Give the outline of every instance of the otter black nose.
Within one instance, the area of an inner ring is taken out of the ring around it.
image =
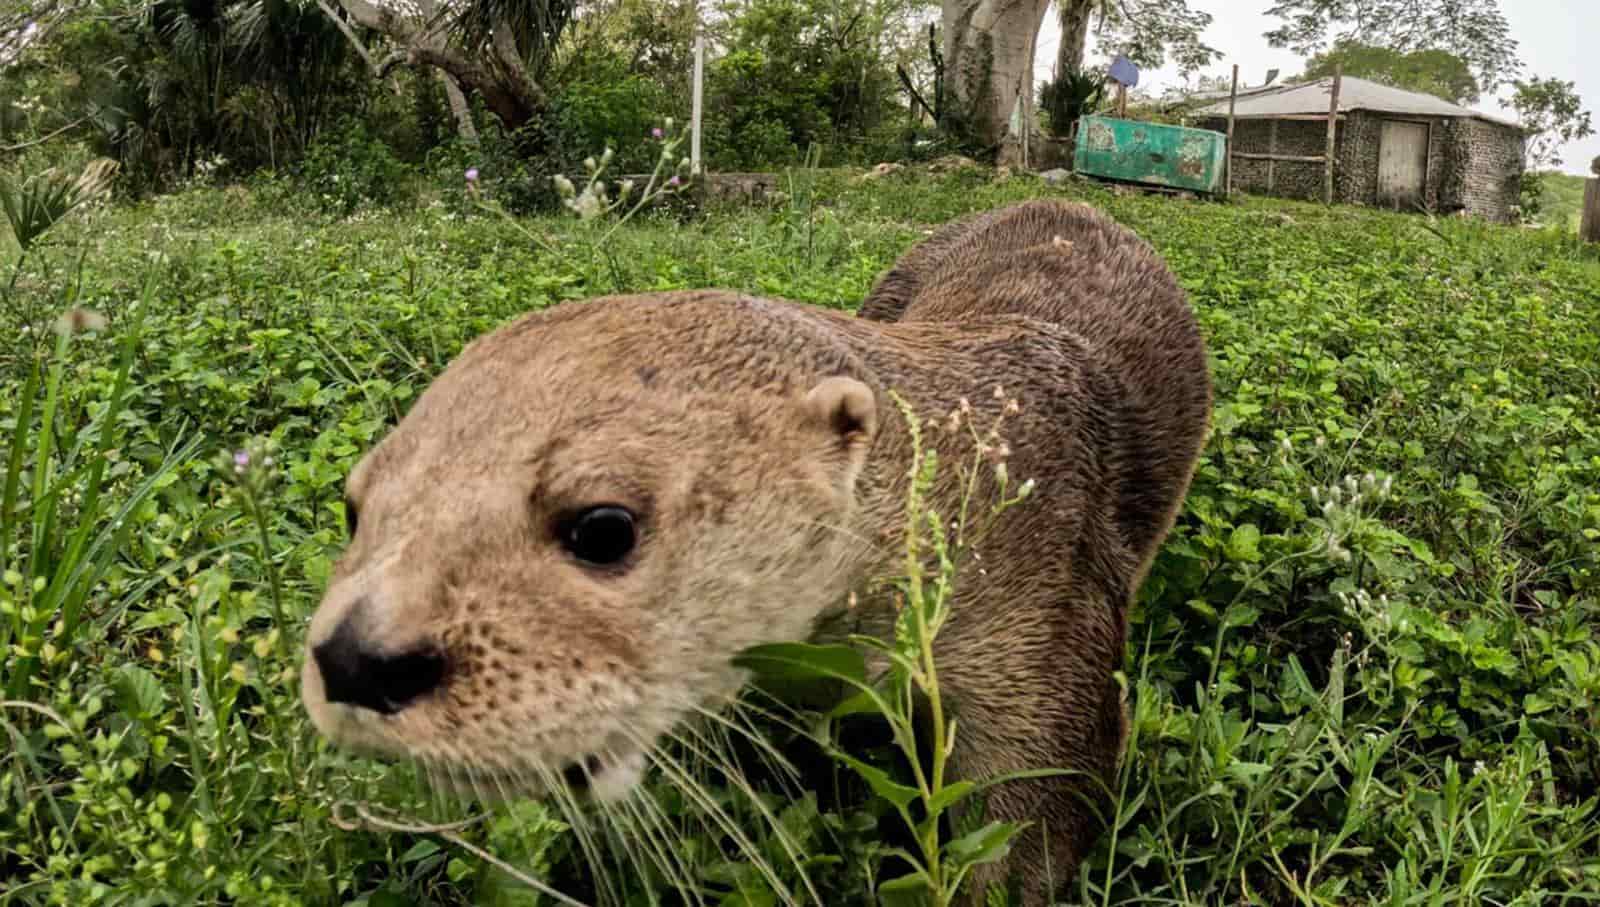
[[[327,640],[315,646],[312,653],[323,680],[324,694],[328,701],[345,703],[387,715],[396,713],[418,698],[438,687],[444,677],[446,662],[442,654],[431,648],[420,648],[397,653],[387,653],[376,650],[363,636],[350,617],[346,617]]]

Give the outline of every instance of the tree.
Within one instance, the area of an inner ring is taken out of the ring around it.
[[[720,15],[707,27],[721,51],[707,73],[707,131],[718,146],[719,164],[737,161],[745,166],[787,157],[816,144],[832,150],[852,146],[897,111],[893,39],[904,34],[913,5],[903,0],[722,0],[716,8]]]
[[[1314,56],[1308,61],[1302,80],[1311,80],[1331,76],[1337,64],[1345,75],[1368,79],[1398,88],[1430,94],[1456,104],[1471,104],[1479,99],[1477,80],[1464,60],[1444,50],[1423,50],[1408,52],[1343,40],[1329,50]]]
[[[1334,44],[1353,43],[1377,46],[1404,53],[1422,50],[1445,50],[1464,60],[1476,79],[1479,90],[1491,93],[1521,70],[1516,54],[1517,45],[1496,0],[1281,0],[1266,12],[1283,20],[1285,24],[1265,34],[1273,47],[1286,47],[1308,56],[1325,48],[1331,33]]]
[[[399,64],[442,69],[462,90],[477,94],[506,130],[516,132],[548,107],[549,97],[540,80],[559,39],[576,11],[576,0],[337,0],[340,7],[357,25],[377,31],[400,49],[375,67],[380,77]],[[327,15],[338,18],[326,0],[317,0]],[[346,37],[360,47],[353,33],[346,29]]]
[[[1583,108],[1583,103],[1575,90],[1575,82],[1533,76],[1526,80],[1515,81],[1511,102],[1528,133],[1527,156],[1532,169],[1557,167],[1563,162],[1558,149],[1561,145],[1588,137],[1594,133],[1591,113]]]
[[[42,22],[0,77],[0,131],[34,136],[32,140],[0,142],[1,147],[30,146],[52,140],[83,143],[89,152],[118,160],[121,187],[137,192],[160,188],[170,179],[227,163],[231,170],[281,164],[298,156],[336,112],[363,105],[367,80],[335,27],[306,0],[41,0],[24,13]],[[9,113],[19,102],[34,110],[22,125]],[[0,14],[0,32],[6,31],[6,14]]]
[[[943,105],[944,127],[964,134],[972,141],[989,149],[1000,147],[1011,114],[1019,98],[1031,99],[1033,59],[1036,39],[1051,0],[943,0],[941,5],[942,51],[940,63],[945,97],[956,103]]]
[[[1057,52],[1056,67],[1059,74],[1081,72],[1091,26],[1096,36],[1140,66],[1154,68],[1164,64],[1169,53],[1177,62],[1183,72],[1191,72],[1215,60],[1221,54],[1200,40],[1200,34],[1213,22],[1210,14],[1189,9],[1183,0],[1057,0],[1062,35]]]

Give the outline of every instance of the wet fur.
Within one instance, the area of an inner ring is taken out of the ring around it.
[[[1151,247],[1088,206],[1041,201],[988,212],[947,225],[908,252],[878,282],[860,310],[861,317],[908,327],[914,324],[978,325],[1018,316],[1032,320],[1009,345],[993,348],[988,372],[1025,401],[1026,422],[1007,431],[1016,453],[1010,474],[1038,479],[1041,500],[1016,512],[989,546],[987,576],[962,579],[964,620],[940,639],[941,673],[962,717],[955,767],[968,778],[1049,766],[1078,769],[1111,785],[1125,743],[1125,708],[1111,675],[1123,657],[1128,606],[1182,504],[1207,430],[1212,392],[1203,344],[1186,296]],[[1056,885],[1070,879],[1101,828],[1093,814],[1112,805],[1092,782],[1051,779],[1002,786],[990,800],[988,816],[1036,823],[1002,868],[975,877],[974,892],[1012,868],[1022,877],[1027,905],[1043,900],[1046,859]],[[965,379],[950,376],[947,398]]]
[[[1008,514],[982,552],[984,572],[963,574],[953,617],[938,641],[942,685],[961,721],[953,769],[969,778],[1028,768],[1069,767],[1109,781],[1123,749],[1124,707],[1112,674],[1122,661],[1128,604],[1181,504],[1205,434],[1211,391],[1202,343],[1184,294],[1154,252],[1133,234],[1088,207],[1035,201],[953,223],[910,251],[874,287],[859,316],[714,290],[608,297],[533,313],[472,343],[349,478],[362,526],[338,566],[308,636],[312,645],[358,609],[367,635],[388,650],[435,644],[453,665],[442,690],[393,716],[326,703],[314,663],[306,660],[304,698],[318,727],[340,744],[404,755],[498,783],[541,775],[587,753],[620,754],[733,697],[744,679],[727,661],[751,643],[810,637],[842,622],[883,622],[887,603],[869,600],[847,613],[842,602],[897,566],[910,439],[887,393],[896,389],[920,414],[942,418],[967,397],[983,425],[999,411],[996,383],[1023,408],[1007,420],[1011,476],[1037,482],[1033,498]],[[1016,868],[1028,884],[1025,904],[1041,904],[1046,848],[1054,882],[1066,882],[1096,834],[1094,785],[1058,778],[1002,785],[988,799],[989,816],[1036,822],[1001,870]],[[565,561],[547,531],[554,513],[598,500],[624,502],[642,514],[638,558],[623,571],[595,573]],[[959,437],[937,437],[947,463],[971,450]],[[958,492],[949,475],[934,496],[947,513]]]

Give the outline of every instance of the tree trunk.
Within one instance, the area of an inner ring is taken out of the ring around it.
[[[379,67],[380,78],[399,64],[434,67],[446,73],[464,93],[476,92],[507,131],[514,131],[529,122],[546,106],[547,98],[543,90],[529,75],[512,40],[496,41],[495,46],[477,51],[451,46],[447,39],[447,26],[434,15],[435,6],[432,0],[423,0],[416,4],[420,18],[405,17],[388,8],[381,8],[366,0],[338,0],[340,6],[359,25],[380,31],[401,49]]]
[[[942,0],[944,74],[948,97],[953,99],[974,139],[992,148],[1002,145],[1012,111],[1019,97],[1027,103],[1032,93],[1032,49],[1051,0]]]
[[[1078,72],[1082,67],[1086,50],[1086,44],[1092,16],[1097,6],[1097,0],[1057,0],[1061,30],[1061,36],[1057,51],[1055,75]]]
[[[480,140],[472,117],[470,105],[467,98],[454,78],[442,70],[436,70],[439,79],[446,93],[451,111],[457,125],[459,135],[468,145],[477,146]]]

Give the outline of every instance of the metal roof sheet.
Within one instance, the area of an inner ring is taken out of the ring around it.
[[[1447,117],[1476,118],[1506,126],[1521,127],[1517,122],[1457,105],[1431,95],[1399,89],[1356,77],[1345,76],[1342,80],[1338,111],[1370,110],[1389,113]],[[1240,94],[1235,105],[1235,118],[1269,118],[1327,114],[1332,81],[1331,77],[1304,83],[1271,87]],[[1227,116],[1228,102],[1225,95],[1221,100],[1201,107],[1196,113],[1202,116]]]

